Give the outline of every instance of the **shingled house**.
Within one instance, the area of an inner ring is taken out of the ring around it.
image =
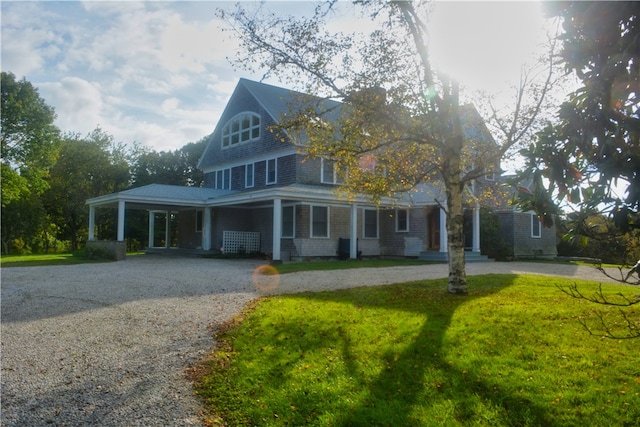
[[[118,212],[117,242],[125,242],[126,209],[143,209],[149,212],[149,229],[148,250],[157,249],[156,226],[158,221],[165,221],[163,249],[169,250],[169,217],[177,216],[177,248],[200,253],[217,253],[258,252],[270,254],[274,261],[322,257],[392,256],[447,260],[446,217],[440,206],[444,200],[443,194],[434,187],[424,185],[392,203],[375,206],[364,196],[347,200],[336,195],[337,177],[332,163],[320,158],[307,160],[299,145],[278,141],[270,129],[302,96],[298,92],[244,79],[240,79],[218,122],[201,157],[198,167],[205,173],[204,187],[187,187],[153,184],[90,199],[89,243],[95,242],[95,209],[116,208]],[[514,256],[555,255],[555,230],[542,228],[535,215],[509,209],[502,211],[504,240],[513,242]],[[467,259],[472,261],[480,256],[480,230],[478,205],[469,208],[465,243],[468,248]],[[337,101],[323,101],[338,106]]]

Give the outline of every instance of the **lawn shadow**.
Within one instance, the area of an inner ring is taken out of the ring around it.
[[[503,390],[483,377],[481,365],[473,369],[462,370],[455,366],[454,356],[446,355],[446,335],[456,311],[466,303],[492,295],[511,285],[518,275],[488,275],[469,279],[471,292],[468,296],[454,296],[446,293],[446,278],[434,284],[417,283],[401,287],[388,286],[388,297],[378,300],[348,291],[338,292],[307,293],[287,296],[290,298],[300,298],[352,304],[358,307],[410,310],[418,314],[424,314],[426,319],[411,344],[396,354],[390,352],[383,355],[387,365],[374,379],[365,380],[359,371],[349,338],[338,330],[325,337],[326,341],[312,344],[319,346],[333,345],[341,351],[351,378],[366,388],[365,397],[351,405],[348,411],[344,411],[332,424],[343,426],[355,426],[390,425],[401,426],[422,425],[424,418],[415,412],[417,407],[427,407],[435,425],[446,424],[454,420],[461,424],[483,423],[514,426],[535,425],[558,426],[546,410],[524,397],[507,390]],[[425,314],[421,304],[406,304],[409,298],[436,298],[438,304],[428,304],[430,311]],[[477,419],[477,406],[484,406],[483,415],[491,414],[493,419]],[[309,401],[306,396],[293,396],[293,401],[302,404]],[[301,326],[290,325],[299,331]]]

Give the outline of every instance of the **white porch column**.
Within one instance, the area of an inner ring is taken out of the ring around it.
[[[350,234],[350,259],[357,259],[357,216],[358,206],[355,204],[351,204],[351,211]]]
[[[272,261],[281,261],[281,246],[282,224],[282,206],[280,198],[274,198],[273,207],[273,236]]]
[[[480,253],[480,206],[477,202],[474,209],[473,224],[473,244],[472,251]]]
[[[447,230],[446,223],[446,214],[445,210],[441,208],[440,211],[440,252],[448,252]]]
[[[207,251],[211,249],[211,207],[205,207],[203,214],[202,233],[202,249]]]
[[[170,230],[170,222],[171,212],[169,211],[165,211],[166,218],[165,219],[165,248],[170,248],[171,241]]]
[[[121,200],[121,201],[118,202],[118,215],[117,236],[117,240],[120,241],[124,241],[125,219],[125,202]]]
[[[88,240],[95,240],[95,207],[90,205],[89,210],[89,223],[88,236]]]
[[[148,241],[148,247],[150,248],[154,247],[155,241],[155,212],[153,211],[149,211],[149,228],[148,232],[149,236]]]

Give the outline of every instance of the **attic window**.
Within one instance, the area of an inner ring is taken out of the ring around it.
[[[222,147],[224,148],[256,139],[260,137],[260,116],[254,113],[249,112],[245,112],[237,115],[227,122],[222,131]]]

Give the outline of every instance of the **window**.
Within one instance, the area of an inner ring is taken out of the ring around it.
[[[198,232],[202,232],[203,222],[203,211],[199,210],[196,211],[195,231]]]
[[[215,187],[216,189],[229,190],[231,189],[231,170],[229,167],[228,169],[218,170],[216,173],[216,178]]]
[[[339,177],[338,179],[335,163],[336,162],[322,158],[321,159],[321,183],[330,184],[339,184],[340,182]]]
[[[277,182],[277,159],[271,159],[266,161],[266,184],[273,184]]]
[[[254,165],[255,164],[252,163],[245,165],[245,186],[246,188],[250,188],[254,186]]]
[[[539,219],[536,214],[531,214],[531,237],[534,238],[540,238],[541,236],[541,223]]]
[[[282,206],[282,231],[281,238],[295,238],[295,206]]]
[[[363,238],[378,238],[378,211],[371,209],[363,209]]]
[[[363,209],[363,238],[378,238],[378,211],[371,209]]]
[[[322,238],[329,238],[329,206],[311,206],[311,237]]]
[[[222,147],[224,148],[255,139],[260,138],[260,118],[256,113],[246,112],[235,116],[223,127],[222,134]]]
[[[407,209],[396,209],[396,232],[409,232],[409,214]]]

